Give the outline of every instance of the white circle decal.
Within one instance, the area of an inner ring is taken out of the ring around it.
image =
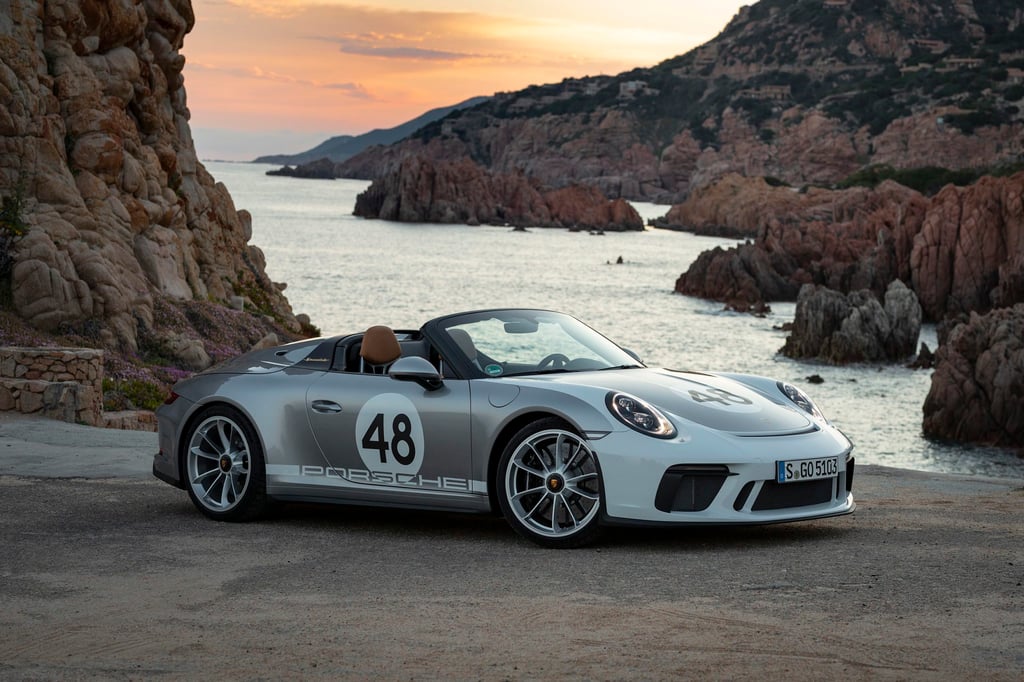
[[[413,475],[419,472],[424,456],[424,440],[422,424],[415,406],[410,399],[398,393],[389,393],[376,396],[363,404],[356,421],[356,445],[367,470],[389,472]]]
[[[733,391],[741,391],[738,393],[705,385],[695,385],[695,387],[687,390],[671,389],[676,393],[702,407],[733,412],[748,413],[760,412],[762,408],[755,400],[756,396],[750,392],[740,387],[734,387]]]

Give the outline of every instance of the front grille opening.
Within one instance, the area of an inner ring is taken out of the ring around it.
[[[665,512],[698,512],[707,509],[714,500],[730,473],[725,465],[677,465],[669,468],[663,476],[656,495],[655,506],[658,510]]]
[[[765,481],[752,507],[753,511],[773,510],[816,505],[833,501],[836,482],[834,478],[827,478],[810,481],[780,484],[774,481]]]
[[[746,504],[755,484],[755,481],[750,481],[745,484],[734,502],[733,507],[736,512],[741,511]]]
[[[847,460],[846,471],[846,492],[849,493],[852,491],[853,476],[854,476],[855,461],[853,457],[851,457]]]

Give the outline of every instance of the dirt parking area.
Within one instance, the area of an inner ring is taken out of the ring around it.
[[[1024,670],[1024,481],[943,476],[864,466],[856,475],[857,513],[837,519],[766,527],[612,532],[600,546],[574,551],[542,550],[517,537],[501,519],[349,507],[288,506],[266,521],[244,525],[211,522],[194,510],[184,494],[134,469],[113,478],[59,478],[17,475],[16,451],[28,436],[0,426],[0,677],[7,679],[156,678],[276,679],[284,677],[358,679],[782,679],[921,680],[952,679],[1021,680]]]

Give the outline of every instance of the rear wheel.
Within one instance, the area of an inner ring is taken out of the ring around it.
[[[556,548],[578,547],[596,539],[600,533],[599,519],[602,487],[596,456],[584,439],[560,420],[551,418],[536,421],[521,429],[507,445],[499,462],[497,482],[499,504],[506,519],[518,533],[542,546]]]
[[[185,437],[186,449],[183,455],[188,494],[197,508],[211,518],[228,521],[248,521],[264,513],[266,506],[265,465],[262,450],[255,430],[247,419],[237,410],[225,405],[206,408],[194,420]]]

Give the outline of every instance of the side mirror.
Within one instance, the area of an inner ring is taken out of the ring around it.
[[[626,353],[638,362],[643,363],[640,357],[637,353],[632,350],[627,348],[622,348]]]
[[[400,381],[413,381],[419,384],[428,391],[437,390],[443,386],[443,381],[437,369],[425,359],[417,356],[401,357],[391,365],[388,374],[390,378]]]

